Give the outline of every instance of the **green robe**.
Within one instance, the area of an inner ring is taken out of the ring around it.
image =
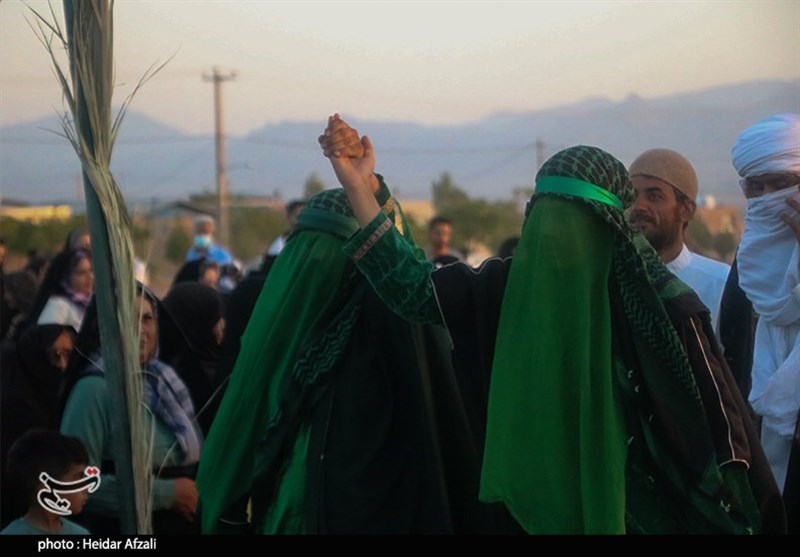
[[[605,377],[606,401],[621,400],[621,405],[607,406],[609,424],[603,431],[606,447],[613,448],[616,483],[612,483],[610,502],[624,500],[624,529],[629,532],[761,532],[761,514],[770,517],[766,530],[781,532],[781,509],[776,507],[774,486],[765,473],[762,454],[739,399],[725,388],[722,393],[710,385],[712,376],[724,384],[729,374],[713,352],[703,353],[700,346],[709,344],[702,305],[685,314],[667,315],[678,300],[697,297],[658,263],[654,254],[638,264],[646,283],[610,272],[607,282],[611,291],[622,291],[619,281],[646,299],[664,341],[643,340],[635,331],[643,322],[630,323],[629,300],[611,296],[611,324],[614,356],[606,369],[616,380]],[[457,264],[433,271],[431,265],[416,261],[391,229],[384,230],[385,217],[379,215],[343,247],[389,307],[408,320],[446,324],[453,342],[457,377],[485,382],[492,372],[497,325],[511,261],[489,260],[476,270]],[[747,456],[739,461],[715,453],[732,432],[747,448]],[[619,447],[621,414],[625,416],[624,434],[629,457],[623,459],[626,496],[620,493],[620,457],[626,450]],[[645,252],[649,247],[640,236],[623,242],[625,258],[638,258],[630,245]],[[739,415],[727,430],[716,428],[718,407]],[[563,532],[579,531],[583,524],[602,524],[581,516],[580,521],[568,520],[554,527]],[[622,531],[619,505],[607,526],[589,527],[584,531]],[[675,334],[694,323],[700,325],[697,340]],[[476,411],[469,416],[476,429],[481,425],[475,417],[488,402],[487,396],[476,399]],[[537,311],[534,297],[529,314],[535,316],[558,310],[547,304]],[[531,460],[532,485],[546,483]],[[580,462],[581,472],[590,482],[594,463]],[[702,366],[687,357],[687,350],[713,365]],[[586,434],[587,448],[598,440]],[[662,358],[676,358],[670,369]],[[550,505],[539,510],[549,517]],[[656,341],[657,351],[646,347]],[[538,529],[528,521],[528,530]],[[582,497],[580,489],[572,497]],[[683,408],[673,416],[672,409]],[[711,408],[704,414],[703,404]]]
[[[330,190],[312,198],[298,217],[298,228],[273,266],[242,338],[242,348],[224,398],[205,445],[197,481],[200,498],[200,518],[204,533],[221,533],[237,522],[243,529],[265,534],[360,533],[471,533],[495,531],[493,510],[477,501],[480,455],[472,438],[441,329],[413,326],[392,314],[340,249],[345,239],[358,229],[341,190]],[[384,206],[393,230],[406,229],[401,211],[379,192],[378,201]],[[414,259],[421,255],[410,237],[400,237]]]

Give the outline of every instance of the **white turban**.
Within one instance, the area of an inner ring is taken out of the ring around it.
[[[739,136],[732,150],[732,162],[739,175],[743,177],[750,177],[779,172],[800,172],[800,115],[787,113],[768,117],[760,121],[743,131]]]

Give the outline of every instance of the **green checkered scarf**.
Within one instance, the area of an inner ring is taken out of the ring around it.
[[[531,533],[620,533],[626,530],[626,474],[630,473],[626,442],[633,431],[643,434],[648,465],[658,468],[674,495],[720,531],[746,531],[728,513],[720,512],[718,494],[723,483],[698,390],[687,355],[664,307],[667,301],[689,289],[670,274],[648,242],[628,225],[623,212],[633,202],[633,189],[624,164],[597,147],[579,146],[560,151],[545,163],[537,175],[537,184],[548,185],[530,199],[529,212],[508,278],[497,337],[490,395],[487,439],[481,482],[481,499],[488,502],[502,501],[523,527]],[[634,351],[639,369],[625,369],[620,353],[620,344]],[[623,315],[628,328],[615,327],[614,315]]]
[[[322,397],[329,382],[331,372],[347,346],[360,311],[366,283],[341,248],[342,243],[359,228],[343,189],[324,190],[310,199],[298,216],[297,225],[270,271],[241,340],[241,349],[227,390],[204,447],[197,482],[200,499],[200,517],[203,533],[220,533],[228,522],[242,519],[249,499],[252,503],[253,525],[265,533],[273,530],[302,533],[305,528],[303,514],[305,451],[309,433],[304,412]],[[401,213],[395,214],[393,200],[382,181],[376,199],[390,217],[405,223]]]

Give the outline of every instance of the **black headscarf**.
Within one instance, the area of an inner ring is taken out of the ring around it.
[[[91,254],[88,250],[80,249],[75,250],[65,249],[54,257],[43,280],[31,309],[28,321],[29,325],[35,324],[51,296],[63,296],[75,301],[69,288],[70,278],[78,263],[85,258],[91,258]]]
[[[225,333],[220,350],[220,356],[213,387],[220,389],[219,397],[221,401],[229,377],[232,372],[241,347],[241,338],[249,321],[268,274],[277,256],[265,255],[258,269],[250,273],[241,281],[225,300]]]
[[[173,286],[185,282],[196,282],[200,280],[207,269],[214,267],[219,269],[219,265],[213,260],[206,258],[202,258],[190,261],[185,263],[180,267],[175,276],[173,282]]]
[[[214,337],[213,329],[222,316],[222,302],[220,294],[212,288],[198,282],[184,282],[174,285],[163,301],[162,320],[167,317],[174,323],[173,327],[163,326],[160,335],[162,345],[159,358],[171,365],[188,387],[198,416],[198,420],[205,434],[209,430],[218,403],[207,404],[214,394],[220,351],[220,346]]]
[[[196,282],[184,282],[175,285],[167,294],[162,303],[184,335],[191,349],[202,362],[216,362],[219,356],[219,346],[214,338],[213,329],[222,316],[222,307],[221,298],[218,292],[209,286]]]
[[[13,443],[25,432],[32,429],[58,429],[58,396],[64,374],[49,362],[46,352],[64,331],[74,336],[75,330],[69,325],[49,324],[31,326],[21,336],[17,343],[2,352],[2,377],[0,383],[0,456],[4,472],[7,452]],[[8,517],[6,511],[12,512],[8,500],[3,500],[3,523]],[[5,475],[3,471],[3,481],[5,484]]]
[[[48,361],[47,351],[61,334],[66,332],[74,336],[76,331],[69,325],[49,324],[45,325],[35,325],[29,328],[21,335],[16,347],[3,352],[2,393],[2,411],[4,416],[11,415],[12,419],[3,421],[3,431],[6,432],[7,422],[17,422],[18,426],[23,417],[29,418],[38,427],[56,426],[55,418],[58,395],[64,373]],[[3,444],[7,440],[4,435]]]
[[[85,228],[77,228],[71,230],[68,234],[64,246],[64,251],[82,249],[83,247],[81,240],[83,237],[89,234],[88,230]]]

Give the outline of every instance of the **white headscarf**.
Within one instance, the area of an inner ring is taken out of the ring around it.
[[[760,318],[757,326],[750,401],[755,411],[763,417],[763,426],[783,439],[792,439],[800,405],[800,274],[800,247],[792,231],[781,219],[781,214],[795,215],[785,200],[792,198],[800,201],[800,189],[792,187],[747,200],[744,231],[737,255],[739,282]],[[800,116],[793,114],[781,114],[764,119],[742,132],[732,151],[733,164],[741,177],[752,177],[770,173],[800,172]]]
[[[780,219],[780,214],[792,214],[786,200],[792,197],[800,202],[800,190],[795,186],[748,200],[744,232],[737,256],[740,284],[759,316],[756,332],[754,359],[752,371],[752,388],[749,399],[754,410],[763,417],[763,426],[786,440],[792,439],[800,407],[800,246],[789,226]]]
[[[800,172],[800,115],[786,113],[771,116],[756,123],[742,132],[732,150],[732,162],[739,175],[743,177],[749,177],[778,172]]]

